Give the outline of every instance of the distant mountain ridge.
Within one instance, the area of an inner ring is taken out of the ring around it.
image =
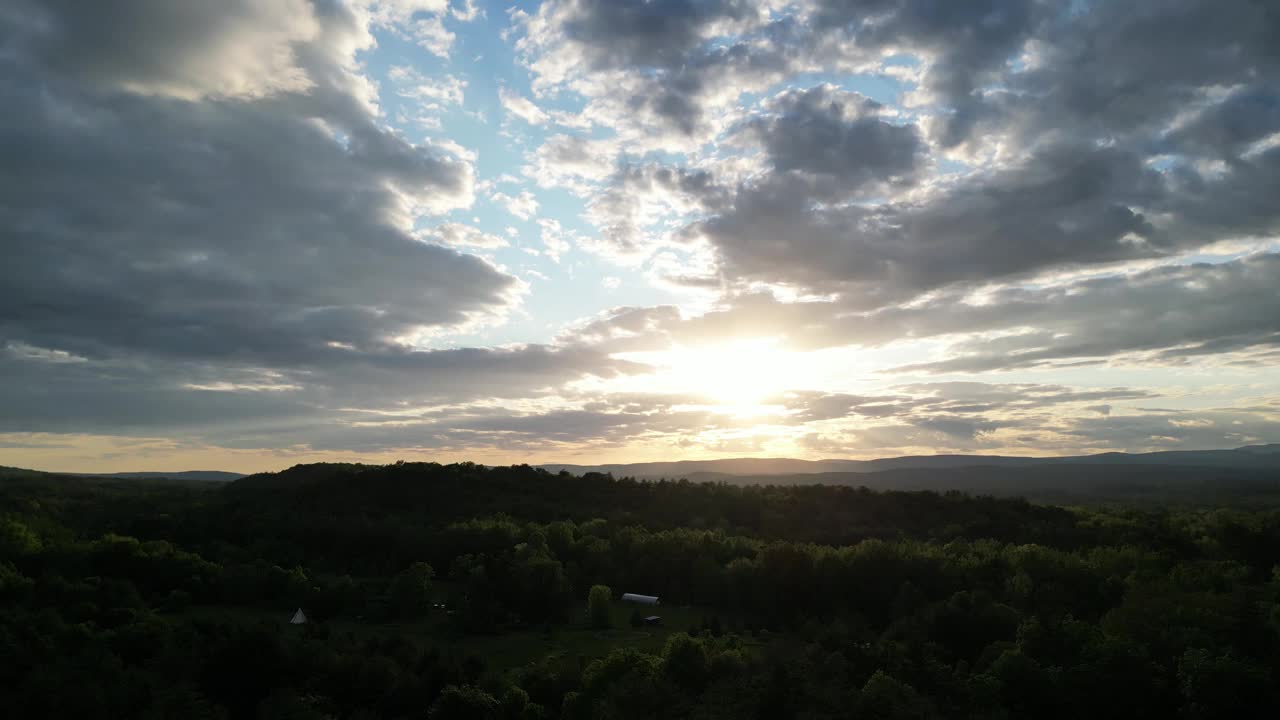
[[[1091,455],[1054,457],[1024,457],[989,455],[919,455],[862,460],[842,459],[806,460],[790,458],[740,458],[590,465],[549,463],[536,466],[554,473],[564,470],[577,475],[595,472],[642,479],[667,478],[754,484],[758,483],[803,484],[819,483],[927,489],[991,489],[990,483],[972,483],[968,472],[943,476],[919,475],[922,471],[983,469],[1009,471],[1028,468],[1061,469],[1047,476],[1064,481],[1066,469],[1089,467],[1091,472],[1117,480],[1123,468],[1178,468],[1203,470],[1199,476],[1218,474],[1244,480],[1231,473],[1249,471],[1280,473],[1280,443],[1216,450],[1166,451],[1143,453],[1103,453]],[[122,479],[167,479],[200,482],[231,482],[248,476],[242,473],[206,470],[164,472],[70,473],[51,473],[13,468],[0,468],[5,475],[54,475]],[[1012,477],[985,475],[988,479],[1000,478],[997,485],[1028,485],[1014,482]],[[290,471],[266,474],[285,478]],[[299,466],[316,469],[327,465]],[[873,479],[870,474],[887,473]]]
[[[101,477],[131,479],[164,479],[217,482],[230,482],[246,476],[245,474],[226,471],[193,470],[193,471],[159,472],[154,471],[146,472],[89,473],[70,473],[74,475],[89,477]]]
[[[798,475],[832,473],[873,473],[887,470],[964,468],[969,467],[1019,467],[1096,465],[1119,466],[1156,466],[1165,465],[1189,467],[1249,469],[1280,469],[1280,444],[1266,444],[1219,450],[1164,451],[1145,453],[1128,453],[1114,452],[1080,456],[1046,457],[1026,457],[987,455],[951,455],[907,456],[866,460],[832,459],[811,461],[787,458],[732,458],[728,459],[591,465],[559,464],[543,464],[539,466],[552,472],[564,470],[576,474],[597,472],[641,478],[677,478],[708,474],[742,476]]]
[[[31,470],[4,466],[0,466],[0,474],[11,476],[53,476],[116,479],[164,479],[206,482],[231,482],[246,476],[245,474],[233,472],[204,470],[165,472],[150,471],[103,473],[81,473]]]
[[[1214,505],[1229,499],[1233,501],[1255,499],[1274,505],[1280,498],[1280,468],[1261,468],[1158,464],[1063,464],[1036,466],[962,466],[946,468],[902,468],[863,472],[842,472],[776,475],[736,475],[700,472],[687,477],[691,482],[716,482],[734,485],[839,485],[877,490],[959,492],[1000,497],[1019,497],[1057,504],[1097,501],[1173,500]]]

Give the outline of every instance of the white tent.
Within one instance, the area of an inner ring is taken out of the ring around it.
[[[307,618],[301,608],[298,608],[290,621],[291,624],[304,624],[308,622]]]
[[[621,597],[622,602],[629,602],[647,605],[655,605],[659,604],[659,598],[656,596],[652,596],[629,593],[624,593]]]

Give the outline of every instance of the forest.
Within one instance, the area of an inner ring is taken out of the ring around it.
[[[530,467],[398,463],[386,466],[311,464],[223,483],[0,472],[0,705],[14,718],[354,719],[821,718],[915,719],[938,718],[1280,718],[1280,507],[1090,503],[1066,507],[953,492],[875,490],[830,485],[739,485],[554,473]],[[623,592],[660,596],[657,606],[626,605]],[[309,622],[289,623],[298,608]]]

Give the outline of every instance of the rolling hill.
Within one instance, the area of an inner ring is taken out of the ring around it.
[[[1007,468],[1079,466],[1173,466],[1207,468],[1268,469],[1280,470],[1280,443],[1220,450],[1131,453],[1115,452],[1081,456],[1046,457],[1024,457],[985,455],[944,455],[908,456],[867,460],[830,459],[813,461],[784,458],[749,458],[597,465],[545,464],[540,466],[552,472],[564,470],[576,474],[597,472],[641,478],[678,478],[709,474],[743,476],[770,476],[836,473],[872,473],[890,470],[931,470],[974,467]]]

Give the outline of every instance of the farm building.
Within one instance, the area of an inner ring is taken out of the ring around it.
[[[621,601],[647,605],[659,605],[659,598],[656,596],[643,595],[632,593],[624,593],[621,597]]]

